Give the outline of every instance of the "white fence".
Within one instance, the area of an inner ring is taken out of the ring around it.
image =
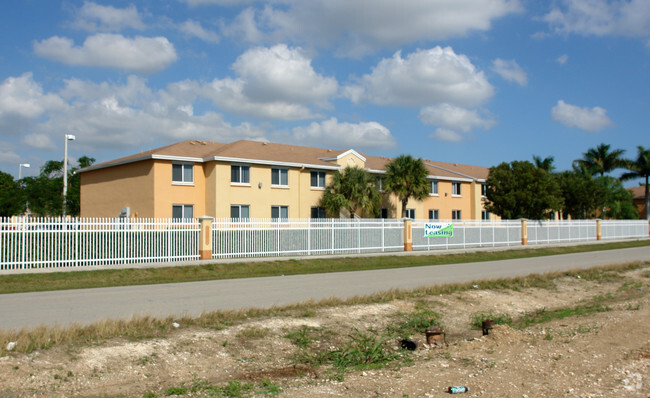
[[[335,254],[398,251],[403,250],[403,221],[393,219],[289,219],[285,220],[263,219],[251,219],[244,222],[230,219],[218,219],[212,223],[213,243],[212,258],[253,257],[289,255]]]
[[[180,261],[198,259],[198,222],[194,220],[97,218],[89,219],[69,219],[64,221],[58,218],[25,218],[14,220],[0,217],[0,270],[14,269],[49,268],[153,262]]]
[[[425,223],[432,222],[425,220],[415,220],[412,227],[413,233],[413,250],[440,250],[465,248],[488,247],[521,245],[521,221],[516,220],[492,221],[437,221],[435,222],[453,223],[454,231],[453,237],[447,238],[436,237],[436,238],[425,237],[424,228]]]
[[[68,267],[155,262],[168,262],[198,260],[200,251],[200,229],[198,220],[144,219],[71,219],[64,221],[59,219],[37,218],[16,219],[0,218],[0,270]],[[211,222],[212,259],[292,255],[343,254],[404,251],[404,224],[402,220],[385,219],[293,219],[289,220],[251,219],[244,222],[230,219],[221,219]],[[444,250],[449,249],[522,245],[522,222],[518,220],[490,221],[453,221],[455,236],[448,238],[424,238],[424,220],[413,220],[411,234],[414,250]],[[562,221],[529,221],[526,230],[529,244],[549,244],[577,241],[594,241],[598,238],[596,220]],[[601,224],[602,239],[620,239],[649,238],[649,222],[632,220],[617,221],[603,220]]]

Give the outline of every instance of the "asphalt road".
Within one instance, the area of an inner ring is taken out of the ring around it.
[[[637,261],[650,261],[650,247],[645,247],[509,260],[420,267],[415,268],[258,278],[105,288],[0,295],[0,329],[16,329],[46,325],[88,324],[105,319],[127,319],[132,316],[147,315],[163,317],[188,315],[195,316],[206,311],[251,308],[264,308],[332,297],[347,298],[359,295],[365,295],[394,288],[415,288],[420,286],[517,276]]]

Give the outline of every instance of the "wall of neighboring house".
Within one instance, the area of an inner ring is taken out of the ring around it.
[[[123,208],[129,207],[132,216],[143,217],[156,217],[154,199],[154,185],[155,165],[153,160],[139,162],[99,169],[87,172],[81,173],[81,217],[118,217]]]

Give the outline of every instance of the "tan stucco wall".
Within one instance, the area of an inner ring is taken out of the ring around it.
[[[131,208],[131,214],[140,217],[154,217],[154,161],[143,161],[135,163],[81,173],[81,217],[118,217],[123,207]]]
[[[172,205],[193,205],[194,216],[197,217],[206,214],[205,197],[206,184],[205,179],[204,164],[200,163],[193,164],[193,176],[194,182],[191,184],[181,184],[172,182],[172,162],[161,160],[154,160],[154,167],[155,171],[154,175],[155,193],[154,208],[155,217],[168,218],[172,218]]]

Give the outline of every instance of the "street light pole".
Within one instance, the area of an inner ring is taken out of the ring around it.
[[[30,164],[26,163],[22,163],[24,164],[19,164],[19,169],[18,180],[20,181],[22,178],[22,174],[21,172],[23,167],[25,168],[29,168],[30,166]]]
[[[68,154],[68,141],[72,141],[76,139],[75,135],[66,134],[64,142],[64,153],[63,176],[63,217],[65,218],[66,214],[67,190],[67,176]]]

